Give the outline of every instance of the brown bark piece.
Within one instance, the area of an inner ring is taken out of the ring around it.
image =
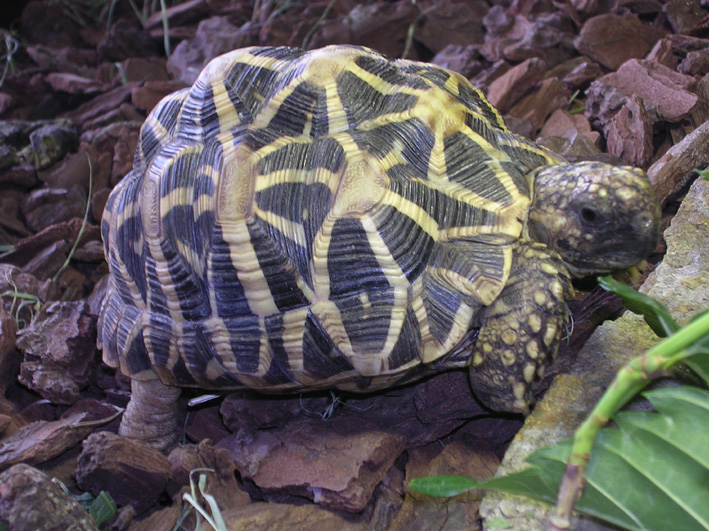
[[[164,97],[186,86],[184,82],[180,80],[171,80],[159,81],[147,81],[141,86],[133,88],[131,99],[133,104],[139,109],[148,112],[153,109],[158,102]]]
[[[141,442],[119,436],[110,432],[103,431],[92,434],[83,442],[83,449],[78,459],[76,474],[77,483],[83,489],[97,494],[102,490],[107,490],[118,505],[129,504],[135,508],[137,514],[141,514],[154,504],[167,485],[170,473],[170,465],[167,458],[159,451]]]
[[[85,123],[90,120],[95,119],[106,113],[107,110],[112,110],[117,108],[123,103],[129,100],[131,92],[135,85],[129,83],[97,96],[73,110],[63,113],[62,117],[70,120],[74,123],[79,124],[82,131],[87,129]]]
[[[467,78],[471,77],[480,71],[482,64],[478,59],[480,57],[476,46],[472,45],[468,46],[450,45],[441,50],[431,61],[432,63],[442,67],[459,73]]]
[[[603,77],[593,83],[587,92],[587,115],[591,115],[603,126],[608,122],[619,108],[627,102],[630,97],[637,96],[642,99],[649,114],[655,121],[662,120],[675,123],[682,119],[694,110],[699,102],[699,97],[692,92],[696,84],[694,78],[675,72],[660,64],[652,61],[631,59],[618,70]]]
[[[694,174],[694,170],[707,167],[709,163],[709,121],[698,127],[680,142],[672,147],[656,162],[648,170],[648,174],[659,200],[663,204],[674,194],[686,185]]]
[[[500,113],[505,114],[529,89],[537,84],[543,77],[546,70],[546,64],[540,59],[530,58],[509,70],[490,84],[487,95],[490,102],[497,108]]]
[[[634,58],[642,58],[665,33],[662,31],[641,23],[634,15],[621,16],[610,14],[602,14],[587,20],[583,26],[576,42],[576,47],[580,54],[586,55],[612,70],[619,68],[625,62]]]
[[[482,20],[489,8],[487,2],[480,0],[426,0],[417,2],[421,12],[420,21],[416,31],[416,38],[436,54],[449,45],[455,45],[464,46],[484,42],[484,36]]]
[[[185,40],[178,44],[168,61],[168,70],[185,84],[192,84],[208,61],[216,56],[249,44],[248,39],[248,33],[235,26],[225,17],[211,17],[201,22],[193,39]]]
[[[57,294],[56,288],[50,280],[41,281],[32,275],[23,272],[17,267],[7,263],[2,263],[0,266],[0,292],[16,292],[34,295],[44,302],[45,301],[53,300]]]
[[[21,427],[0,441],[0,470],[18,463],[37,464],[46,462],[60,455],[67,450],[76,446],[100,423],[93,413],[89,411],[76,411],[56,421],[36,421]],[[111,421],[110,415],[106,420]]]
[[[689,33],[707,17],[707,11],[703,9],[701,0],[672,0],[663,5],[663,10],[675,33]]]
[[[258,531],[277,531],[306,530],[311,529],[321,531],[363,531],[370,529],[367,523],[348,520],[333,512],[311,505],[294,505],[282,503],[255,503],[245,507],[225,511],[223,516],[228,530],[233,531],[241,530]]]
[[[576,57],[558,65],[546,72],[545,77],[556,77],[561,80],[566,90],[572,92],[585,86],[602,75],[602,69],[597,63],[585,57]]]
[[[589,121],[585,116],[578,114],[570,114],[565,110],[557,109],[549,118],[544,125],[540,133],[540,137],[554,136],[566,138],[572,140],[580,133],[585,136],[596,145],[600,139],[600,134],[592,130]]]
[[[653,133],[653,120],[646,110],[643,100],[638,97],[633,97],[622,107],[605,129],[608,152],[620,158],[627,164],[647,169],[654,153],[652,141]]]
[[[279,490],[313,499],[316,503],[332,509],[358,513],[367,505],[377,484],[383,479],[387,472],[403,449],[403,438],[379,430],[375,427],[367,430],[364,425],[356,426],[351,422],[340,422],[338,418],[326,423],[319,419],[308,419],[289,423],[279,430],[259,431],[242,430],[233,436],[222,440],[218,447],[226,447],[243,477],[250,479],[264,490]]]
[[[689,52],[679,65],[678,70],[681,73],[692,76],[699,75],[703,75],[709,72],[709,48],[706,49]]]
[[[517,62],[532,58],[541,58],[549,66],[556,65],[571,58],[574,54],[573,37],[570,26],[566,29],[567,21],[558,13],[534,20],[533,24],[520,40],[504,47],[503,52],[504,56],[513,62]]]
[[[406,0],[400,0],[393,3],[380,1],[366,5],[358,3],[343,20],[349,31],[352,44],[360,44],[369,46],[391,57],[400,57],[404,49],[404,44],[410,24],[416,21],[419,14],[418,9]]]
[[[14,317],[2,307],[0,307],[0,395],[4,395],[9,386],[14,383],[19,373],[19,369],[21,357],[15,346],[17,331],[17,324]]]
[[[47,475],[25,464],[18,464],[0,474],[0,524],[15,531],[52,531],[62,529],[69,529],[79,531],[97,531],[92,519],[84,508],[76,501],[68,495]]]
[[[206,440],[197,445],[178,446],[170,452],[168,458],[171,468],[171,476],[167,488],[169,494],[173,496],[183,488],[190,485],[190,478],[194,482],[198,481],[200,472],[207,475],[207,484],[206,493],[213,496],[222,510],[226,510],[250,504],[250,496],[238,486],[234,475],[235,466],[226,449],[216,450],[210,441]],[[209,471],[197,472],[196,469],[209,469]],[[190,474],[194,469],[195,473]]]
[[[543,125],[549,115],[555,110],[563,106],[569,98],[561,82],[556,78],[548,78],[542,82],[537,90],[523,98],[510,109],[509,115],[526,121],[531,125],[531,132],[530,137],[534,138]]]
[[[24,384],[55,404],[71,404],[79,398],[79,390],[88,384],[95,359],[96,323],[90,316],[88,304],[82,300],[78,302],[57,302],[44,306],[33,322],[20,332],[17,345],[24,353],[24,360],[21,365],[20,381]]]
[[[406,471],[406,483],[415,478],[437,475],[461,475],[480,480],[492,477],[499,464],[499,459],[490,451],[484,448],[476,448],[459,440],[454,440],[443,448],[437,443],[410,451]],[[482,497],[482,492],[478,490],[469,491],[453,498],[429,498],[409,490],[406,495],[403,505],[392,524],[391,529],[415,529],[418,522],[423,522],[435,529],[481,529],[478,520],[478,506]]]

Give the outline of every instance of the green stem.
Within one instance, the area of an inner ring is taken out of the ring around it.
[[[574,505],[583,492],[585,484],[584,474],[590,457],[593,443],[600,429],[633,397],[653,379],[666,373],[668,369],[681,360],[692,355],[691,346],[709,333],[709,314],[708,312],[656,345],[644,355],[634,359],[618,372],[614,381],[576,432],[566,472],[559,490],[555,514],[548,529],[553,530],[568,529],[571,514]]]

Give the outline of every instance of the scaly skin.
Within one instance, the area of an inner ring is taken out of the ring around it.
[[[131,399],[124,413],[119,430],[119,435],[134,439],[141,440],[147,444],[166,453],[177,444],[180,432],[178,428],[179,422],[179,410],[177,403],[181,392],[180,388],[167,386],[158,380],[140,380],[132,379],[131,384]]]
[[[572,293],[570,277],[559,256],[541,244],[523,240],[515,248],[510,279],[500,295],[491,305],[482,310],[480,317],[482,326],[474,347],[470,372],[471,385],[477,396],[487,405],[495,409],[520,412],[526,414],[534,400],[533,386],[543,375],[545,367],[549,366],[557,351],[560,339],[568,322],[568,311],[566,302]]]

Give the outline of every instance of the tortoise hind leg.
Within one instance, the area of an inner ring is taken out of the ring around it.
[[[132,379],[131,384],[132,395],[124,413],[119,430],[119,435],[140,440],[151,446],[164,452],[170,451],[177,443],[179,435],[179,416],[178,400],[181,392],[179,388],[164,385],[160,380],[138,380]]]
[[[512,266],[508,282],[497,299],[489,306],[483,309],[480,316],[481,328],[474,347],[470,372],[471,386],[480,400],[493,409],[528,414],[530,405],[534,402],[533,386],[553,360],[568,319],[567,301],[572,292],[571,282],[567,271],[558,255],[548,250],[544,245],[522,240],[514,250]]]

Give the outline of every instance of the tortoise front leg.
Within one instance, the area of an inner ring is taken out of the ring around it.
[[[178,400],[182,391],[178,388],[164,385],[160,380],[135,380],[131,382],[132,395],[124,413],[119,430],[119,435],[134,439],[140,440],[151,446],[164,452],[170,451],[177,443],[179,436],[179,415]]]
[[[508,282],[499,296],[490,306],[483,309],[480,316],[481,328],[474,347],[470,375],[472,388],[480,400],[493,409],[528,414],[530,405],[534,402],[533,385],[543,374],[545,368],[551,364],[568,321],[568,310],[566,302],[573,291],[569,275],[559,256],[543,245],[523,240],[514,249],[513,262]]]

